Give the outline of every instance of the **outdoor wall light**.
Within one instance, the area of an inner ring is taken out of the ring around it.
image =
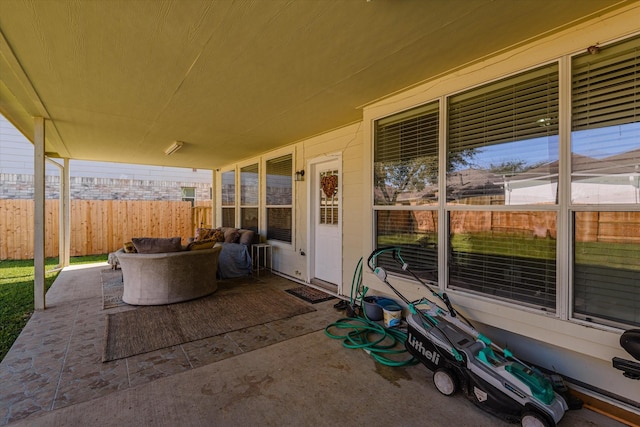
[[[167,156],[172,154],[179,150],[184,144],[184,142],[180,141],[175,141],[174,143],[165,150],[165,155],[167,155]]]
[[[304,181],[305,170],[301,170],[295,172],[295,181]]]

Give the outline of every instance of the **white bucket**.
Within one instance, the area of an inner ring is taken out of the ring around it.
[[[394,305],[390,305],[383,308],[383,313],[384,323],[385,327],[392,327],[399,326],[401,322],[402,316],[402,309],[398,306]]]

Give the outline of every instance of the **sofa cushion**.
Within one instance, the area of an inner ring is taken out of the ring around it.
[[[149,254],[155,253],[178,252],[182,250],[181,237],[165,238],[152,238],[144,237],[142,238],[133,238],[132,241],[137,252]]]
[[[209,249],[214,247],[217,242],[213,239],[207,239],[209,240],[194,241],[188,244],[186,249],[191,251],[196,250]]]

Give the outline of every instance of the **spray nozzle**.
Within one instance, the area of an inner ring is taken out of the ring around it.
[[[384,268],[380,267],[376,267],[374,271],[374,272],[379,279],[384,282],[386,280],[387,276],[386,270]]]

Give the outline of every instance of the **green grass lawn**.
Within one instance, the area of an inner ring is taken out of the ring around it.
[[[34,307],[34,260],[1,260],[0,265],[0,360],[3,359],[33,313]],[[45,262],[45,286],[47,291],[58,275],[58,271],[51,271],[58,263],[58,258],[47,258]],[[107,261],[107,255],[94,255],[96,256],[72,257],[70,261],[72,265]]]

